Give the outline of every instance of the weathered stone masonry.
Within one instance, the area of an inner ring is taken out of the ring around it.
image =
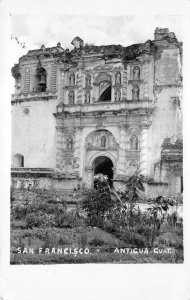
[[[12,68],[12,73],[15,79],[15,93],[12,97],[12,183],[16,188],[32,186],[43,188],[52,188],[70,190],[82,185],[93,188],[93,177],[98,171],[107,174],[114,187],[122,187],[126,179],[137,171],[144,175],[146,179],[145,185],[147,195],[153,196],[157,193],[181,196],[183,187],[182,167],[182,44],[176,39],[175,34],[166,29],[156,28],[153,40],[125,47],[118,45],[90,46],[77,36],[72,42],[73,50],[63,49],[59,42],[56,47],[31,50],[19,59],[19,63]]]

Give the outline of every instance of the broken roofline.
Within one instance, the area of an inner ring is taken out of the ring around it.
[[[154,35],[155,40],[148,40],[144,43],[138,43],[130,45],[126,47],[120,45],[113,45],[115,44],[107,45],[103,45],[99,46],[88,44],[84,44],[83,40],[79,37],[75,37],[70,44],[74,45],[74,49],[70,51],[69,49],[63,49],[60,42],[58,42],[56,47],[46,48],[43,44],[40,49],[30,50],[29,49],[28,53],[20,58],[21,61],[26,59],[29,57],[38,57],[42,55],[45,57],[49,57],[54,56],[65,58],[69,60],[73,57],[84,55],[98,54],[99,53],[106,56],[106,55],[111,56],[119,55],[125,60],[133,59],[137,56],[143,54],[143,53],[152,54],[156,52],[157,48],[161,45],[166,47],[172,44],[181,49],[182,43],[178,42],[177,38],[173,32],[169,32],[168,28],[156,28]]]

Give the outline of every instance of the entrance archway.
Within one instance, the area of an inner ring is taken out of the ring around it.
[[[114,186],[113,185],[113,164],[111,159],[105,156],[98,156],[94,161],[93,165],[94,175],[101,173],[104,175],[107,175],[108,177],[110,187]]]

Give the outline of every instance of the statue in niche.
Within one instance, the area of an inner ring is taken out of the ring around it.
[[[75,84],[75,74],[73,73],[74,74],[70,74],[69,79],[69,84],[70,86],[74,86]]]
[[[87,75],[85,81],[86,79],[86,87],[91,87],[91,76],[89,74]]]
[[[72,137],[68,137],[66,143],[67,150],[73,150],[73,138]]]
[[[121,84],[121,73],[118,71],[115,75],[115,84],[118,85],[116,84]]]
[[[107,137],[103,136],[101,138],[101,147],[106,147],[106,138]]]
[[[133,80],[140,80],[140,68],[137,66],[133,68]]]
[[[130,150],[138,150],[138,139],[136,135],[133,135],[130,140]]]
[[[132,90],[132,100],[139,100],[139,87],[138,86],[134,86]]]
[[[69,104],[74,104],[74,91],[70,91],[69,94]]]
[[[90,93],[88,91],[85,95],[85,103],[90,103]]]
[[[121,94],[120,90],[116,90],[115,93],[115,101],[117,101],[117,102],[121,100]]]

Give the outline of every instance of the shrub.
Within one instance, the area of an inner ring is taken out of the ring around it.
[[[148,244],[146,237],[145,239],[145,236],[141,235],[137,233],[136,233],[134,237],[133,242],[135,245],[135,246],[140,247],[147,247],[149,246],[149,242]]]
[[[84,225],[84,218],[79,216],[78,212],[77,210],[73,210],[69,212],[65,212],[64,214],[57,214],[55,220],[56,218],[56,226],[60,227],[61,228],[68,228],[83,227]]]
[[[95,237],[91,242],[90,240],[89,245],[96,247],[99,246],[105,245],[105,242],[97,237]]]
[[[21,219],[26,216],[27,210],[26,206],[22,204],[21,205],[19,204],[15,204],[17,205],[13,205],[12,208],[12,217],[15,219]]]
[[[27,228],[31,228],[36,227],[39,225],[39,220],[38,215],[35,214],[37,213],[28,213],[26,217],[26,220]]]
[[[87,213],[87,221],[88,225],[95,226],[102,226],[106,216],[111,211],[115,204],[113,200],[111,198],[110,190],[109,188],[108,181],[107,179],[104,181],[96,181],[96,189],[90,190],[86,190],[84,194],[84,198],[83,200],[82,207]]]
[[[79,235],[78,242],[79,247],[85,248],[87,244],[87,234],[86,233],[82,233]]]
[[[40,211],[44,213],[51,214],[64,214],[66,210],[66,205],[64,204],[55,203],[57,204],[51,204],[44,202],[41,203],[33,203],[29,204],[26,208],[27,213],[35,212],[39,212]]]
[[[50,227],[55,225],[56,224],[54,215],[45,213],[46,214],[42,214],[41,212],[37,213],[31,213],[27,214],[26,219],[26,223],[28,228],[39,227]]]

